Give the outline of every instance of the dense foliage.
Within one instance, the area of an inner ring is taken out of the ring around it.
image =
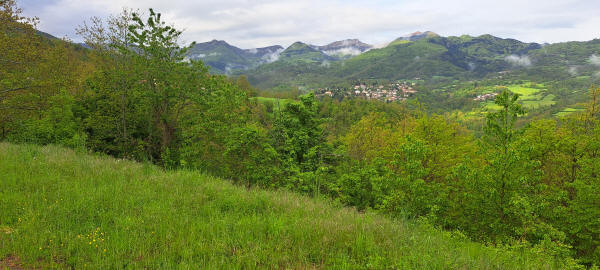
[[[211,75],[202,63],[184,58],[187,49],[176,42],[180,32],[162,21],[160,14],[150,10],[148,16],[126,12],[105,22],[96,18],[79,30],[92,50],[84,50],[59,40],[49,41],[35,33],[34,24],[19,15],[13,1],[3,1],[0,17],[0,53],[7,64],[0,65],[0,115],[1,139],[16,142],[57,144],[109,154],[116,157],[152,162],[167,168],[187,168],[225,177],[244,185],[288,189],[316,196],[324,195],[359,209],[374,209],[393,216],[422,219],[444,229],[460,231],[469,237],[495,246],[529,247],[552,256],[560,263],[600,264],[600,195],[596,192],[600,175],[600,88],[592,87],[586,109],[558,120],[544,119],[516,125],[525,110],[518,102],[519,95],[503,91],[494,102],[501,109],[488,113],[477,138],[467,129],[447,116],[427,113],[419,103],[391,104],[360,100],[316,100],[312,93],[282,104],[248,97],[253,91],[244,78],[234,81],[222,76]]]

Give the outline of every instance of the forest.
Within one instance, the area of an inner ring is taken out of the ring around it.
[[[81,151],[159,165],[167,171],[192,170],[227,179],[245,188],[283,189],[314,197],[324,197],[362,211],[372,210],[397,219],[418,220],[443,230],[457,232],[472,240],[491,246],[533,249],[566,264],[593,267],[600,263],[600,86],[577,86],[588,93],[582,109],[561,117],[525,118],[529,110],[519,102],[521,95],[506,89],[493,100],[496,110],[491,110],[476,124],[466,124],[447,115],[434,113],[419,102],[386,103],[374,100],[317,98],[310,92],[284,102],[278,99],[256,98],[261,92],[251,86],[246,78],[212,74],[202,62],[184,57],[191,46],[180,45],[181,31],[173,27],[152,9],[145,13],[126,11],[106,19],[93,18],[76,29],[87,46],[40,35],[36,28],[37,19],[24,17],[14,0],[0,1],[0,140],[16,144],[59,145]]]

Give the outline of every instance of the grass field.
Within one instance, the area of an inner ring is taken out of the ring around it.
[[[532,88],[529,83],[524,84],[506,86],[512,93],[519,94],[520,96],[519,100],[523,107],[527,109],[536,109],[542,107],[554,105],[556,103],[554,95],[545,93],[547,92],[543,89],[538,89],[543,85],[537,85],[538,88]],[[484,108],[491,110],[499,110],[500,106],[496,105],[493,100],[484,103]]]
[[[559,112],[554,114],[555,116],[559,117],[563,117],[571,114],[577,112],[583,111],[585,109],[576,108],[572,108],[566,107],[568,108],[565,108]]]
[[[436,230],[428,226],[393,220],[369,212],[365,213],[342,207],[326,199],[313,199],[284,191],[267,191],[234,186],[228,182],[191,171],[166,172],[154,166],[81,153],[54,146],[45,147],[0,143],[0,268],[104,269],[139,268],[162,269],[252,269],[259,268],[284,269],[553,269],[553,260],[540,253],[534,254],[528,249],[508,251],[480,245],[453,234]]]
[[[261,103],[270,102],[274,105],[274,108],[277,108],[278,101],[279,103],[282,108],[286,106],[287,104],[291,103],[298,102],[298,101],[290,99],[284,99],[265,97],[255,97],[251,99],[254,99]]]

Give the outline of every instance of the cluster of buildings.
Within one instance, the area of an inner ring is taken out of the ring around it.
[[[415,83],[403,82],[397,82],[395,83],[391,83],[380,85],[376,83],[375,84],[355,83],[350,89],[344,88],[320,88],[315,91],[315,96],[321,96],[340,97],[338,96],[347,97],[356,97],[368,99],[374,99],[388,102],[392,102],[405,100],[418,92],[414,89]]]
[[[478,101],[485,101],[490,99],[494,99],[498,94],[499,93],[487,93],[489,94],[484,94],[476,96],[473,100]]]

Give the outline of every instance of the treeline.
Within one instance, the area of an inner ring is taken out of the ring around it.
[[[222,76],[210,75],[204,64],[184,58],[187,47],[180,47],[177,40],[181,32],[168,25],[152,9],[146,17],[133,12],[125,12],[106,21],[95,19],[77,29],[92,49],[84,50],[63,41],[49,41],[35,33],[34,22],[22,17],[13,0],[2,2],[0,13],[0,58],[4,63],[0,67],[0,122],[1,140],[41,144],[56,144],[108,154],[117,157],[152,162],[168,168],[196,169],[230,179],[242,185],[289,189],[316,196],[327,196],[358,209],[374,209],[393,216],[422,219],[445,229],[458,231],[475,240],[512,249],[531,248],[554,256],[567,267],[578,263],[589,265],[600,264],[600,182],[600,88],[592,88],[587,111],[559,120],[534,120],[521,129],[514,125],[525,112],[517,102],[518,96],[503,92],[495,102],[504,109],[489,114],[484,124],[483,137],[475,138],[469,130],[442,116],[425,113],[420,104],[391,104],[362,100],[316,100],[311,93],[280,107],[248,97],[255,93],[243,79],[235,81]]]

